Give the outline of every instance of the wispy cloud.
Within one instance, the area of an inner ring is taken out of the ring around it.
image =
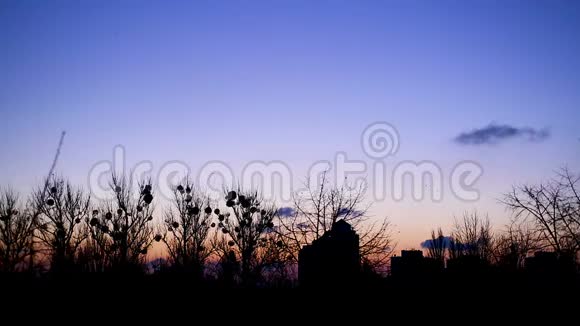
[[[278,209],[278,215],[282,217],[289,217],[294,215],[295,214],[295,210],[291,207],[282,207]]]
[[[549,138],[550,134],[547,129],[537,129],[529,127],[522,127],[520,128],[505,124],[501,125],[493,124],[493,123],[485,127],[471,130],[460,134],[454,138],[455,142],[462,145],[477,145],[496,144],[509,139],[516,138],[521,138],[527,141],[534,142],[539,142]]]
[[[352,218],[356,218],[360,217],[364,215],[364,211],[357,210],[346,208],[341,208],[338,212],[338,214],[336,215],[344,217],[348,216]]]

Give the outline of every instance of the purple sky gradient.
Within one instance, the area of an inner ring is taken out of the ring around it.
[[[401,150],[387,161],[390,166],[404,160],[437,162],[446,175],[459,160],[476,160],[486,171],[477,185],[482,198],[474,203],[461,202],[446,192],[441,203],[387,200],[373,204],[373,216],[390,216],[397,228],[400,247],[418,247],[434,226],[448,227],[464,210],[487,212],[497,228],[506,223],[509,215],[497,201],[513,184],[542,181],[563,165],[580,172],[580,140],[580,1],[174,1],[1,1],[0,6],[0,112],[3,134],[0,144],[0,185],[9,185],[26,194],[48,171],[61,129],[68,132],[57,171],[86,186],[87,174],[93,163],[110,158],[116,143],[126,147],[129,164],[150,159],[157,168],[167,161],[180,159],[195,170],[208,160],[224,160],[236,170],[251,160],[282,160],[289,165],[298,181],[314,161],[332,159],[337,151],[345,151],[349,158],[369,160],[360,149],[360,134],[368,124],[385,120],[399,129]],[[518,127],[549,128],[552,136],[541,143],[512,139],[494,145],[462,146],[452,140],[461,133],[493,123]]]

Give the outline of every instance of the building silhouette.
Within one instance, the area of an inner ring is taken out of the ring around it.
[[[488,261],[484,259],[477,255],[471,255],[467,254],[465,255],[461,255],[457,257],[451,258],[447,260],[447,270],[452,273],[462,275],[468,275],[476,273],[483,273],[489,271],[490,265]]]
[[[556,252],[538,251],[534,253],[534,255],[525,259],[525,268],[529,273],[536,274],[573,274],[576,270],[575,257],[571,254],[562,254],[558,255]]]
[[[424,273],[424,261],[423,252],[419,250],[401,250],[401,256],[397,256],[391,257],[391,276],[396,277],[400,277],[404,276],[406,277],[419,275]]]
[[[336,287],[353,285],[357,282],[360,272],[359,237],[348,222],[339,219],[332,227],[330,231],[325,232],[323,236],[316,240],[310,245],[304,246],[299,253],[299,277],[300,285],[306,287],[320,287],[331,286]]]
[[[401,256],[397,256],[391,257],[391,268],[390,273],[392,277],[399,278],[413,278],[424,277],[438,273],[443,269],[443,265],[441,261],[434,259],[424,257],[422,250],[401,250]]]

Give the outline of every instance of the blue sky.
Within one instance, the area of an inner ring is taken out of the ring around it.
[[[465,210],[487,211],[495,225],[500,228],[510,216],[496,200],[514,184],[542,181],[563,165],[580,171],[580,133],[577,128],[580,112],[580,1],[186,1],[0,1],[0,113],[4,135],[0,147],[0,185],[10,185],[25,193],[47,173],[61,129],[68,131],[57,171],[86,186],[87,173],[96,162],[110,158],[115,144],[125,146],[129,163],[148,159],[157,167],[170,160],[185,161],[194,171],[208,160],[221,160],[238,169],[251,160],[281,160],[289,165],[298,180],[314,161],[332,159],[337,151],[345,151],[349,158],[367,160],[360,148],[360,133],[374,121],[387,121],[399,130],[401,150],[388,161],[389,167],[403,160],[436,162],[446,174],[459,160],[476,160],[485,170],[477,185],[482,199],[474,203],[464,203],[446,194],[442,203],[408,201],[374,203],[371,213],[375,216],[389,215],[397,226],[401,247],[418,246],[434,226],[446,227]],[[491,124],[550,129],[551,137],[539,143],[511,138],[494,145],[466,146],[452,141],[458,134]]]

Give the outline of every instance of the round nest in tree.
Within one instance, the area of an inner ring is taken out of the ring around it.
[[[151,192],[152,188],[151,185],[145,185],[143,189],[142,194],[152,193]]]
[[[153,195],[149,193],[148,193],[144,195],[143,200],[146,202],[144,203],[150,204],[153,200]]]

